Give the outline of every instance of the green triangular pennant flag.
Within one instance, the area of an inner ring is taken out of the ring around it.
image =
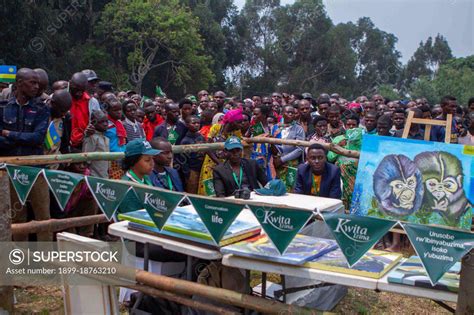
[[[108,220],[112,219],[115,212],[122,201],[131,187],[116,181],[86,176],[86,182],[96,202],[100,208],[106,216]]]
[[[288,208],[273,207],[269,207],[253,205],[247,205],[251,210],[270,239],[281,255],[283,255],[285,251],[293,239],[309,220],[313,213],[309,211],[300,210]]]
[[[421,261],[428,275],[433,286],[439,281],[442,276],[474,246],[474,233],[459,231],[438,227],[404,223],[402,225],[407,234],[409,239]]]
[[[133,187],[134,190],[139,199],[143,204],[149,215],[157,227],[160,231],[173,211],[181,201],[185,197],[182,195],[161,190]]]
[[[32,167],[22,166],[7,165],[6,168],[11,181],[14,188],[21,204],[24,205],[28,196],[35,182],[42,170],[41,168],[36,168]]]
[[[227,202],[220,200],[212,200],[204,198],[194,197],[188,196],[188,197],[216,244],[217,246],[229,227],[242,210],[245,205],[241,205]]]
[[[66,206],[76,187],[79,183],[84,177],[84,176],[77,174],[60,171],[52,170],[44,170],[44,175],[48,184],[60,207],[62,211]]]
[[[351,267],[358,262],[360,258],[378,242],[397,222],[388,220],[370,217],[332,213],[321,213],[321,214],[347,260],[349,267]]]

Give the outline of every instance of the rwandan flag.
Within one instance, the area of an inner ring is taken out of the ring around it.
[[[54,121],[51,121],[51,122],[47,131],[47,133],[45,139],[45,147],[49,150],[50,150],[57,144],[58,144],[61,139],[55,126]]]
[[[4,82],[8,83],[15,82],[16,78],[16,74],[17,70],[16,66],[4,65],[0,65],[0,82]]]

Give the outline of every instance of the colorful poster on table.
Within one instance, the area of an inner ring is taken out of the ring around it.
[[[352,201],[351,210],[353,214],[403,221],[420,224],[435,224],[470,230],[472,221],[472,202],[474,198],[474,158],[469,146],[387,137],[364,135],[363,141]]]

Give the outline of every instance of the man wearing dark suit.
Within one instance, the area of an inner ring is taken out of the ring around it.
[[[213,180],[215,192],[217,197],[223,197],[232,196],[236,190],[241,189],[245,187],[252,191],[260,187],[259,184],[263,187],[267,182],[267,178],[264,170],[253,160],[246,159],[241,157],[243,148],[239,138],[235,137],[229,137],[226,141],[224,146],[227,157],[225,162],[215,167],[213,171]]]
[[[341,190],[340,169],[336,166],[327,162],[326,155],[327,153],[325,148],[320,144],[312,144],[308,149],[306,158],[306,162],[298,167],[297,176],[297,180],[295,189],[295,193],[338,199],[341,199]]]

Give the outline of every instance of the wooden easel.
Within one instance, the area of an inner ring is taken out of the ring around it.
[[[414,111],[409,111],[408,117],[403,131],[402,138],[407,138],[409,134],[410,128],[412,124],[418,124],[426,126],[424,136],[424,141],[429,141],[430,139],[431,127],[434,125],[439,126],[443,126],[446,128],[445,139],[445,143],[450,143],[451,138],[452,118],[452,114],[448,114],[446,120],[422,119],[418,118],[414,118]]]

